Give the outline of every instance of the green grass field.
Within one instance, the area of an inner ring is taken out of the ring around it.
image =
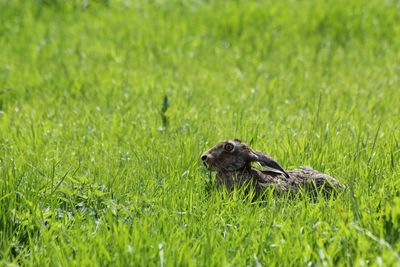
[[[0,1],[0,265],[55,266],[279,266],[400,266],[400,4],[396,0],[276,1],[122,0],[118,1],[62,0]],[[292,199],[270,197],[251,203],[238,191],[229,196],[211,186],[215,176],[204,169],[199,160],[202,151],[227,138],[239,138],[273,157],[287,169],[307,165],[330,174],[347,185],[348,189],[336,199],[319,199],[313,202],[303,197]]]

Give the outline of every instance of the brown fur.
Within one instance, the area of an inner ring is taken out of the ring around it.
[[[268,188],[273,188],[277,194],[288,193],[296,193],[300,190],[303,189],[311,193],[322,192],[327,195],[334,193],[339,189],[343,189],[345,187],[331,176],[320,172],[309,167],[301,167],[297,169],[286,171],[275,161],[266,154],[253,150],[250,146],[236,139],[221,142],[205,152],[201,158],[206,167],[212,171],[217,171],[216,182],[217,186],[224,186],[230,191],[237,187],[250,186],[254,188],[256,195],[260,195]],[[258,161],[261,166],[270,168],[270,170],[262,170],[252,167],[251,162]]]

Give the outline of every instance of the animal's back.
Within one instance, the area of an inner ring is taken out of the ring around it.
[[[295,183],[298,183],[300,187],[310,190],[314,189],[318,191],[322,191],[329,194],[333,191],[344,189],[344,186],[334,178],[329,175],[325,173],[320,172],[310,167],[300,167],[300,168],[289,171],[290,176],[294,178]]]
[[[316,193],[321,192],[329,195],[337,191],[337,190],[344,189],[344,186],[334,178],[326,174],[316,170],[310,167],[300,167],[300,168],[287,171],[289,178],[284,176],[283,174],[276,173],[269,171],[259,171],[263,174],[258,176],[258,181],[259,187],[263,188],[268,187],[272,185],[277,184],[276,188],[280,193],[289,192],[295,193],[299,191],[299,189],[303,189],[311,193]]]

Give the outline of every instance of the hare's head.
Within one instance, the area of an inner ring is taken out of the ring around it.
[[[206,167],[211,170],[216,171],[229,172],[243,170],[248,167],[250,167],[251,162],[257,161],[263,166],[278,170],[283,173],[288,177],[288,176],[284,169],[275,161],[267,155],[257,151],[254,151],[251,147],[237,139],[232,140],[222,141],[202,154],[201,159]]]

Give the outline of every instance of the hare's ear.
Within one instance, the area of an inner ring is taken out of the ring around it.
[[[267,155],[261,152],[255,151],[252,154],[251,159],[252,161],[256,161],[260,163],[262,167],[268,167],[277,170],[281,172],[288,178],[289,178],[289,175],[287,173],[277,162]]]

